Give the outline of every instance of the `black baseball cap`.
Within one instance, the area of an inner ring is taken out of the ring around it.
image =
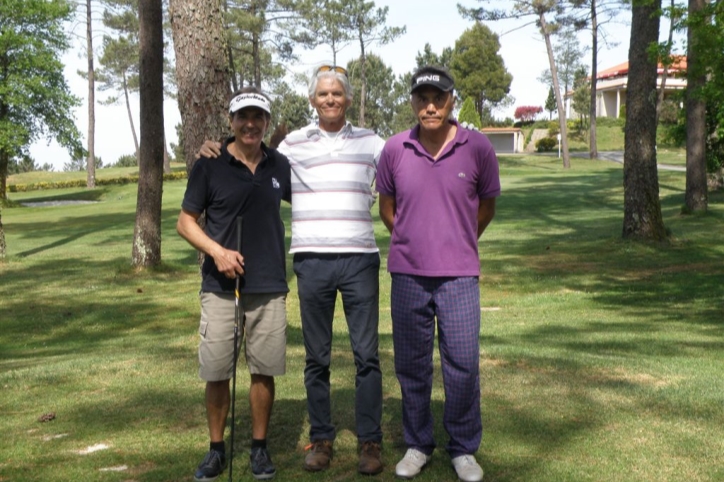
[[[444,92],[449,92],[453,90],[454,86],[454,80],[448,71],[443,68],[431,66],[424,66],[413,73],[411,81],[411,93],[423,86],[432,86],[437,88]]]

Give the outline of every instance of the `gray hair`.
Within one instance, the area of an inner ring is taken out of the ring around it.
[[[312,99],[315,95],[319,79],[326,78],[334,79],[338,81],[344,90],[346,98],[351,101],[353,97],[353,91],[347,75],[332,70],[324,71],[319,71],[320,66],[316,66],[310,78],[309,85],[309,98]]]

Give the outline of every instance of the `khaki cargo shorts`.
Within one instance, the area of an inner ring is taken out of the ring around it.
[[[243,346],[248,369],[251,374],[271,376],[284,375],[286,366],[286,293],[266,293],[262,294],[241,294],[240,313],[239,344]],[[199,296],[201,305],[201,316],[199,328],[200,340],[198,353],[199,359],[199,377],[206,381],[218,381],[231,379],[233,372],[233,347],[235,308],[234,294],[229,293],[201,292]]]

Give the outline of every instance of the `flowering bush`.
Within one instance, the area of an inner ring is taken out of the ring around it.
[[[520,106],[515,109],[514,115],[515,119],[519,119],[523,122],[530,122],[534,120],[537,115],[543,112],[543,108],[539,106]]]

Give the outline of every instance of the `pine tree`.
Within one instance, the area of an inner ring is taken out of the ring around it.
[[[480,129],[482,126],[481,118],[475,109],[475,103],[471,97],[467,97],[464,101],[462,105],[461,109],[458,115],[458,120],[461,124],[465,123],[474,125],[476,128]]]
[[[556,100],[554,92],[552,85],[549,89],[548,96],[545,103],[545,110],[549,112],[549,120],[552,120],[552,116],[555,111],[556,113],[557,107]]]

